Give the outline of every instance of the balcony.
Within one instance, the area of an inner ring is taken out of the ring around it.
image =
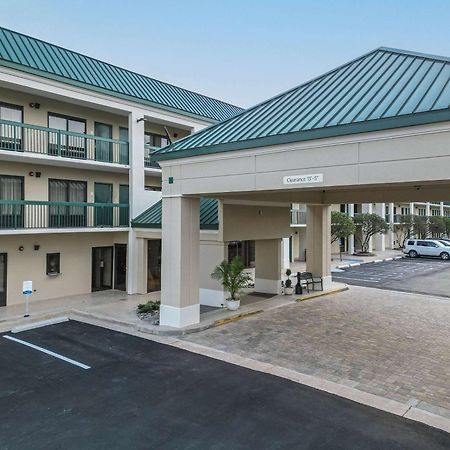
[[[157,162],[152,160],[151,156],[154,151],[158,150],[158,147],[153,147],[148,144],[144,144],[144,167],[146,168],[157,169],[161,169],[161,168]]]
[[[306,225],[306,211],[297,209],[291,209],[291,225],[297,226],[300,225]]]
[[[110,163],[124,165],[128,165],[129,161],[129,149],[128,142],[119,140],[103,138],[98,136],[66,131],[10,121],[0,120],[0,151],[19,152],[80,160],[85,160]]]
[[[18,200],[0,200],[0,230],[55,229],[90,228],[107,228],[128,227],[129,223],[129,204],[92,203],[76,202],[61,202]]]

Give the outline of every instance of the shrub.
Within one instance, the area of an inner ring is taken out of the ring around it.
[[[139,304],[137,308],[137,313],[142,314],[152,313],[160,310],[160,306],[161,302],[159,301],[149,301],[144,304]]]

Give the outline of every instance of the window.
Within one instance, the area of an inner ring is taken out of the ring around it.
[[[407,245],[412,245],[410,246],[414,245],[414,241],[413,240],[409,240]]]
[[[234,257],[239,256],[242,260],[246,268],[255,268],[255,241],[234,241],[229,243],[228,248],[228,259],[230,263]]]
[[[423,241],[417,241],[417,246],[419,246],[426,247],[427,246],[427,242]]]
[[[47,275],[56,275],[60,274],[60,253],[48,253],[46,256],[46,271]]]
[[[48,153],[55,156],[60,156],[85,159],[86,157],[86,139],[82,136],[76,134],[86,134],[86,121],[82,119],[79,119],[53,113],[49,113],[48,118],[48,124],[49,128],[60,130],[67,133],[63,133],[49,132],[49,144]]]
[[[418,208],[418,215],[421,216],[425,216],[426,214],[426,209],[424,208]]]
[[[0,123],[0,148],[7,150],[21,151],[23,139],[22,132],[23,131],[21,127],[8,124]],[[19,106],[0,103],[0,120],[23,123],[23,108]]]
[[[434,216],[440,216],[440,210],[438,209],[431,209],[431,215]]]
[[[83,181],[49,179],[49,201],[54,202],[60,202],[85,203],[87,200],[87,183]],[[80,205],[73,205],[58,204],[49,206],[49,227],[82,227],[86,226],[86,217],[87,213],[86,206]]]
[[[401,214],[404,215],[409,215],[410,213],[410,208],[408,207],[401,207]]]
[[[145,141],[143,142],[148,145],[152,147],[156,147],[160,148],[169,145],[169,142],[166,136],[156,134],[152,133],[146,132],[144,136]]]
[[[23,187],[24,181],[23,177],[3,175],[0,175],[0,200],[9,200],[13,201],[18,200],[23,200],[23,195],[24,189]],[[0,228],[23,228],[23,210],[24,206],[20,204],[0,204]]]

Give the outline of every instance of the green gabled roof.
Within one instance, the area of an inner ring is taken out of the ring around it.
[[[204,129],[156,152],[153,159],[161,160],[194,156],[204,154],[243,149],[386,129],[450,120],[450,58],[422,54],[387,48],[379,48],[308,82],[250,108],[234,117]]]
[[[207,230],[217,230],[219,225],[218,216],[218,200],[207,198],[200,198],[200,229]],[[162,224],[162,201],[160,200],[133,220],[131,222],[131,226],[134,228],[147,228],[160,229]]]
[[[148,77],[40,40],[35,38],[0,27],[0,65],[78,86],[141,103],[218,121],[227,119],[242,111],[239,107],[169,84]]]

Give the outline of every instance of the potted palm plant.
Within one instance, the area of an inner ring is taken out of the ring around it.
[[[240,306],[240,293],[242,289],[246,288],[251,280],[251,276],[247,273],[244,272],[245,266],[241,258],[237,256],[230,262],[224,261],[215,268],[211,275],[212,278],[218,280],[229,293],[229,296],[226,300],[226,305],[229,310],[237,310]]]
[[[284,284],[284,291],[285,295],[292,295],[293,293],[294,288],[292,286],[292,281],[290,278],[291,273],[292,273],[290,269],[289,268],[286,270],[286,274],[287,278]]]

